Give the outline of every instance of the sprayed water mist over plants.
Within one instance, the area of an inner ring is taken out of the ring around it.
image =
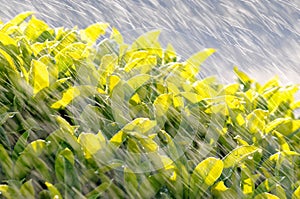
[[[123,35],[115,28],[106,23],[96,23],[83,28],[53,28],[27,11],[1,25],[1,105],[1,167],[0,184],[1,195],[8,198],[174,198],[241,198],[297,198],[300,192],[299,175],[299,131],[300,123],[295,114],[300,105],[294,97],[299,87],[294,84],[283,86],[278,78],[271,79],[265,83],[259,83],[237,67],[232,70],[237,79],[237,83],[225,83],[220,77],[219,68],[208,61],[214,59],[215,49],[206,48],[197,53],[191,52],[197,44],[197,39],[190,38],[184,33],[163,28],[145,33],[144,28],[125,31]],[[183,44],[178,46],[181,53],[176,52],[176,44]],[[208,76],[212,71],[218,78]],[[171,41],[167,40],[171,36],[178,39]]]

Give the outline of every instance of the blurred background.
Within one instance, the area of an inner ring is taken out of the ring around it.
[[[83,28],[94,22],[107,22],[118,28],[125,38],[129,42],[139,35],[149,30],[158,29],[162,30],[161,40],[163,44],[172,43],[180,56],[186,58],[204,48],[216,48],[217,52],[202,65],[201,76],[215,75],[219,77],[222,82],[230,82],[234,81],[233,66],[237,66],[255,79],[263,83],[273,76],[278,75],[284,84],[293,83],[300,83],[300,0],[294,0],[167,0],[89,0],[85,1],[73,0],[49,0],[45,1],[29,0],[0,0],[1,5],[0,14],[0,19],[5,22],[9,20],[19,13],[25,11],[35,11],[39,17],[54,27],[62,26],[69,27],[77,26]]]

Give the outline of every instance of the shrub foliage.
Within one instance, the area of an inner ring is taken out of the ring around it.
[[[164,50],[158,40],[160,31],[149,32],[139,37],[130,45],[125,43],[119,31],[104,23],[96,23],[83,30],[62,28],[52,28],[28,12],[20,14],[9,22],[0,24],[0,113],[1,117],[0,136],[0,193],[5,198],[169,198],[300,198],[300,120],[296,118],[295,111],[300,105],[294,98],[298,85],[282,86],[276,76],[262,85],[249,77],[237,68],[234,69],[238,82],[227,85],[221,84],[212,76],[200,80],[197,76],[201,63],[213,53],[215,49],[207,49],[195,54],[185,61],[180,61],[170,43]]]

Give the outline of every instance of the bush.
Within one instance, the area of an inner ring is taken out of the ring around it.
[[[0,25],[0,74],[1,86],[0,169],[0,193],[6,198],[180,198],[300,198],[300,120],[295,117],[295,111],[300,105],[294,98],[298,85],[282,86],[276,76],[262,86],[237,68],[234,69],[239,82],[227,85],[220,84],[214,77],[197,79],[200,64],[213,53],[215,49],[206,49],[192,56],[185,61],[180,61],[171,44],[164,50],[158,41],[159,31],[149,32],[139,37],[130,45],[126,44],[118,30],[104,23],[96,23],[83,30],[50,27],[44,22],[34,17],[30,11],[19,15],[7,23]]]

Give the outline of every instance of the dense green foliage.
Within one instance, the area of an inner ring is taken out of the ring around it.
[[[54,29],[28,12],[19,15],[5,24],[0,24],[0,116],[0,193],[6,198],[172,198],[300,198],[300,120],[295,117],[294,110],[300,107],[300,102],[293,99],[298,89],[297,85],[282,86],[276,77],[261,85],[236,68],[234,69],[239,82],[224,86],[213,77],[198,79],[200,64],[213,53],[214,49],[206,49],[194,55],[185,61],[180,61],[170,44],[164,51],[158,40],[160,31],[153,31],[141,36],[131,45],[125,44],[122,37],[117,30],[104,23],[96,23],[83,30],[59,28]]]

